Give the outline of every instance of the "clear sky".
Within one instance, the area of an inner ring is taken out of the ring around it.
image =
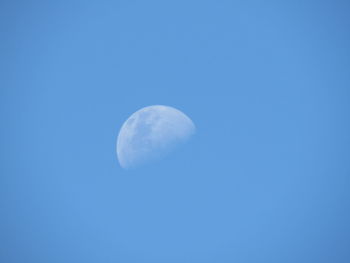
[[[1,118],[0,179],[0,262],[9,263],[256,263],[274,263],[350,263],[350,5],[348,1],[331,0],[325,1],[220,1],[24,1],[14,0],[0,2],[0,114]],[[138,109],[153,104],[169,105],[186,113],[196,125],[197,133],[189,143],[161,162],[133,171],[124,171],[117,162],[115,145],[119,129],[125,120]]]

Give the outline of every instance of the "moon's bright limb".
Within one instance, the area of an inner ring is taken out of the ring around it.
[[[124,168],[131,168],[147,162],[155,160],[164,155],[180,143],[184,142],[195,133],[195,126],[189,117],[188,117],[182,112],[172,107],[160,105],[155,105],[142,108],[134,113],[125,121],[120,130],[117,141],[117,155],[120,165]]]

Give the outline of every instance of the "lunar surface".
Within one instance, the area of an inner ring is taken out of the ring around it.
[[[195,132],[195,126],[190,118],[188,117],[182,112],[172,107],[160,105],[156,105],[143,108],[134,113],[125,121],[120,130],[117,141],[117,156],[121,167],[127,169],[136,167],[140,165],[155,161],[160,159],[172,151],[173,149],[187,141]]]

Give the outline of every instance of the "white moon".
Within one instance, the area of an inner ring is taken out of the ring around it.
[[[195,133],[195,126],[189,117],[188,117],[182,112],[172,107],[160,105],[155,105],[142,108],[134,113],[125,121],[120,130],[117,141],[117,155],[120,165],[126,169],[137,166],[144,163],[156,160],[168,153],[176,146],[188,140]]]

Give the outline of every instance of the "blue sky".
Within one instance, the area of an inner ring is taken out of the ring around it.
[[[252,1],[2,1],[0,5],[1,47],[1,63],[0,113],[1,118],[0,183],[0,261],[9,263],[114,262],[129,263],[264,262],[320,262],[346,263],[350,261],[350,89],[350,32],[349,3],[345,1]],[[121,125],[130,114],[143,107],[155,104],[169,105],[182,110],[194,121],[198,132],[187,145],[162,161],[144,168],[131,171],[121,169],[116,158],[115,143]]]

